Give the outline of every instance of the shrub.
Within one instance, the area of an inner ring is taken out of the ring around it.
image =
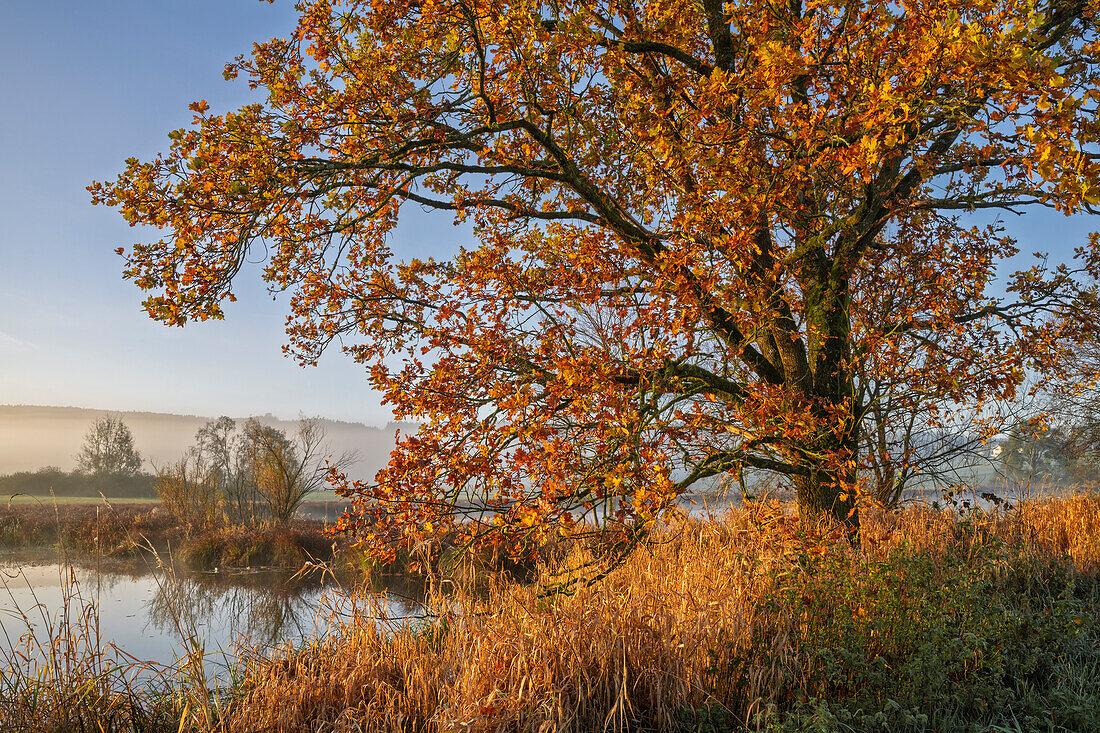
[[[217,484],[211,473],[199,460],[192,456],[186,456],[178,461],[158,471],[155,486],[156,491],[166,512],[179,522],[198,527],[208,527],[216,523],[221,515],[219,508],[221,497]]]
[[[299,528],[284,526],[226,526],[209,530],[188,539],[184,544],[180,553],[181,559],[189,566],[195,568],[273,566],[296,569],[302,567],[307,561],[329,561],[333,556],[331,541],[326,538],[315,528]]]

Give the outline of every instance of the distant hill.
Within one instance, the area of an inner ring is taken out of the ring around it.
[[[34,470],[51,465],[69,471],[75,467],[75,456],[92,421],[107,414],[120,415],[134,435],[136,447],[147,461],[145,470],[152,471],[154,466],[162,466],[181,457],[194,440],[195,432],[213,417],[130,411],[116,412],[85,408],[9,405],[0,405],[0,474]],[[369,478],[388,461],[396,429],[406,433],[415,429],[415,425],[392,423],[383,429],[358,423],[327,420],[322,421],[330,451],[338,455],[346,451],[358,451],[359,460],[349,473],[355,478]],[[263,423],[291,432],[296,429],[296,420],[280,420],[269,414],[256,417]],[[239,424],[247,418],[236,418]]]

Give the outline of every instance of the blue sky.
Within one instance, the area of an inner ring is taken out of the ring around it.
[[[50,0],[0,2],[0,163],[0,404],[72,405],[117,410],[145,410],[207,415],[272,413],[289,419],[301,413],[385,425],[391,415],[367,385],[364,371],[335,350],[316,368],[303,369],[281,354],[286,303],[271,300],[256,276],[242,281],[238,303],[229,305],[226,321],[170,329],[150,321],[139,306],[143,294],[120,276],[122,261],[112,250],[142,238],[112,209],[91,206],[85,187],[93,180],[113,179],[129,155],[145,159],[168,146],[167,132],[190,122],[189,102],[205,97],[218,112],[252,101],[245,84],[224,82],[223,63],[251,49],[253,41],[288,35],[296,18],[291,3],[248,0],[112,0],[96,3]],[[455,234],[448,221],[438,232],[414,221],[399,234],[413,245]]]
[[[334,350],[317,368],[303,369],[281,355],[285,303],[271,300],[255,276],[244,282],[226,321],[170,329],[150,321],[140,308],[141,293],[120,277],[122,261],[112,250],[141,238],[113,210],[89,205],[86,184],[115,177],[126,157],[147,158],[167,147],[167,131],[189,123],[188,103],[204,97],[217,112],[251,101],[246,85],[222,80],[223,63],[250,50],[253,41],[287,34],[295,22],[292,3],[249,0],[113,0],[97,3],[54,0],[0,0],[0,241],[0,403],[39,404],[216,415],[274,414],[287,418],[302,413],[383,425],[391,416],[367,386],[363,370]],[[1025,251],[1050,251],[1063,260],[1097,223],[1041,212],[1008,222]],[[426,252],[434,246],[453,247],[456,230],[438,218],[408,222],[397,235],[396,248]]]

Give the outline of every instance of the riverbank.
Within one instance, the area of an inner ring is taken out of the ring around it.
[[[133,556],[150,537],[161,544],[168,539],[179,536],[179,531],[167,515],[150,502],[96,501],[45,498],[38,501],[6,502],[0,506],[0,548],[9,551],[62,546],[75,556],[94,555],[112,558]]]
[[[185,666],[163,688],[99,694],[99,686],[60,675],[47,687],[26,679],[1,691],[0,727],[26,724],[39,731],[86,728],[126,729],[193,730],[353,730],[376,731],[621,730],[1088,731],[1100,728],[1100,497],[1079,496],[1020,503],[1010,511],[946,513],[913,506],[899,513],[865,512],[863,544],[858,550],[801,529],[782,504],[736,508],[717,521],[681,520],[656,533],[619,568],[568,595],[547,596],[543,589],[568,577],[571,569],[599,570],[593,548],[575,547],[552,567],[542,566],[533,585],[459,568],[444,584],[448,592],[429,603],[434,619],[396,626],[376,624],[368,602],[323,640],[267,657],[243,654],[231,689],[214,693],[188,677]]]
[[[193,569],[207,570],[217,568],[272,567],[296,570],[308,562],[330,562],[336,550],[350,543],[324,535],[325,522],[312,519],[296,519],[286,524],[188,526],[177,523],[155,502],[46,500],[38,502],[8,503],[0,506],[0,551],[11,552],[60,547],[69,560],[79,564],[107,559],[128,559],[151,556],[151,550],[171,556]]]

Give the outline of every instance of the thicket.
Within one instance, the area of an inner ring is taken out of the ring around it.
[[[61,497],[98,497],[101,493],[109,498],[153,498],[157,495],[154,488],[155,476],[147,473],[138,473],[134,475],[90,475],[76,471],[66,472],[57,467],[49,466],[33,471],[24,471],[0,476],[0,498],[20,494],[47,497],[53,495]]]
[[[267,521],[283,524],[289,522],[302,502],[310,493],[323,487],[330,468],[342,469],[355,460],[353,453],[336,457],[328,455],[324,431],[317,419],[301,419],[293,436],[250,417],[239,430],[233,419],[222,417],[208,423],[196,433],[196,441],[182,458],[158,471],[154,487],[167,512],[179,522],[202,528],[224,525],[256,524]]]

